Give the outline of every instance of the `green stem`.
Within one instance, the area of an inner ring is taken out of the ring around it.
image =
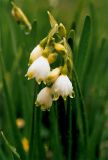
[[[57,112],[56,107],[58,107],[57,104],[56,102],[56,104],[52,106],[52,108],[50,112],[50,117],[51,127],[50,132],[51,130],[50,136],[51,134],[51,143],[53,151],[54,154],[52,159],[54,160],[56,160],[54,159],[61,160],[63,159],[62,152],[61,140],[58,126],[57,119]]]
[[[72,158],[72,110],[71,101],[69,98],[67,101],[67,148],[68,146],[67,153],[67,160],[71,160]]]
[[[28,160],[33,160],[38,159],[38,160],[42,158],[40,158],[41,156],[41,147],[42,149],[41,142],[40,132],[41,120],[41,112],[40,108],[36,107],[35,104],[36,97],[38,89],[38,86],[37,88],[35,84],[34,95],[33,106],[32,121],[31,137],[30,142],[30,149],[29,153]]]

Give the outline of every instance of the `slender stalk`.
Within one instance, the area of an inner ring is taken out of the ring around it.
[[[66,117],[67,125],[67,160],[71,160],[72,158],[72,109],[70,97],[67,101],[67,113]]]
[[[36,107],[35,104],[36,97],[38,89],[39,88],[35,85],[34,89],[34,93],[33,106],[32,121],[31,133],[30,142],[30,149],[28,159],[29,160],[42,159],[40,158],[41,156],[41,147],[42,149],[41,142],[40,132],[41,120],[41,112],[40,108]]]
[[[58,101],[57,111],[58,121],[58,127],[61,137],[61,142],[63,147],[63,151],[66,157],[67,152],[67,148],[66,145],[67,141],[66,137],[67,139],[66,135],[67,137],[66,132],[66,112],[65,107],[64,100],[60,97]]]
[[[50,115],[51,129],[50,127],[51,135],[51,142],[53,153],[54,154],[52,159],[55,160],[55,159],[59,160],[63,160],[63,155],[62,151],[63,147],[61,145],[61,139],[60,135],[59,130],[57,119],[58,115],[57,117],[57,112],[56,107],[58,107],[56,102],[54,106],[53,104],[51,111],[50,110]]]

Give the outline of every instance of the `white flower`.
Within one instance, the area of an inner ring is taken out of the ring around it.
[[[30,64],[31,64],[38,58],[42,55],[43,49],[40,45],[37,45],[32,51],[30,54],[29,63]]]
[[[46,58],[42,56],[40,57],[34,61],[28,69],[26,76],[28,76],[28,80],[29,79],[35,78],[38,83],[42,82],[40,81],[45,81],[46,78],[50,72],[50,66],[48,62],[47,58]]]
[[[52,92],[54,96],[54,100],[56,100],[60,97],[58,96],[62,96],[65,100],[67,96],[68,96],[72,97],[73,89],[73,88],[72,84],[67,75],[60,75],[55,82],[52,87]]]
[[[53,100],[51,94],[51,88],[47,87],[46,87],[42,89],[37,96],[36,104],[37,106],[41,106],[42,111],[43,110],[47,110],[52,106],[52,102]]]

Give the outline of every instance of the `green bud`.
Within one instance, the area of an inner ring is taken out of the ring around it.
[[[48,62],[51,64],[55,62],[57,58],[57,54],[55,53],[50,53],[48,57]]]

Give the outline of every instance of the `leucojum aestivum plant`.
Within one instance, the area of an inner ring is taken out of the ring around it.
[[[35,104],[41,107],[41,110],[49,110],[52,105],[53,101],[54,101],[58,100],[59,96],[63,96],[62,97],[65,101],[68,95],[71,99],[73,97],[74,93],[72,83],[72,72],[73,66],[72,53],[67,41],[66,36],[66,30],[63,24],[62,23],[58,24],[51,14],[48,12],[49,17],[51,26],[51,29],[47,37],[46,37],[42,40],[40,42],[33,50],[30,54],[29,63],[28,62],[29,67],[26,75],[28,78],[28,80],[35,78],[35,79],[39,86],[40,85],[42,81],[43,82],[45,86],[38,94],[37,97]]]
[[[29,80],[34,79],[36,84],[34,93],[36,98],[33,103],[33,108],[30,132],[29,138],[23,137],[20,145],[20,137],[17,143],[16,147],[18,151],[10,145],[5,137],[2,132],[2,136],[8,146],[13,154],[19,159],[21,158],[22,160],[26,158],[25,152],[27,155],[27,159],[33,160],[37,159],[38,160],[42,160],[46,158],[51,151],[51,158],[53,157],[55,160],[57,156],[59,160],[63,160],[65,156],[69,160],[71,160],[72,154],[72,147],[74,143],[72,145],[72,109],[71,98],[74,98],[75,94],[72,82],[74,78],[75,74],[73,71],[74,70],[73,63],[72,51],[68,43],[68,39],[67,32],[65,27],[62,23],[58,23],[51,14],[49,11],[48,14],[51,28],[47,36],[39,42],[31,52],[29,57],[28,64],[28,69],[25,75]],[[30,33],[32,30],[33,24],[32,26],[28,19],[19,7],[17,7],[15,3],[12,2],[12,15],[15,20],[20,24],[23,29],[27,29]],[[41,123],[42,117],[44,113],[48,113],[48,114],[50,125],[48,129],[48,133],[52,137],[46,136],[45,138],[47,139],[45,143],[41,134],[41,125],[45,126]],[[16,124],[21,128],[20,124],[24,124],[22,120],[24,119],[17,119]],[[15,133],[18,133],[17,128],[16,129]],[[15,138],[20,136],[17,134]],[[35,92],[37,89],[37,95]],[[45,110],[46,112],[40,112]],[[16,127],[15,123],[13,127]],[[50,145],[48,144],[50,141]],[[52,111],[48,112],[47,111]],[[18,146],[23,146],[21,147]]]
[[[1,137],[4,141],[0,140],[0,160],[81,160],[85,160],[108,159],[107,148],[108,132],[108,109],[107,82],[108,76],[107,72],[108,58],[108,42],[106,36],[97,29],[102,25],[98,25],[96,15],[96,5],[92,2],[82,3],[85,2],[80,0],[75,15],[70,5],[68,11],[68,13],[65,18],[66,8],[64,7],[53,12],[57,14],[60,10],[63,20],[67,25],[72,22],[69,33],[67,31],[64,25],[56,21],[49,11],[48,13],[50,25],[45,18],[44,7],[43,9],[42,0],[39,1],[40,5],[33,5],[35,1],[32,2],[26,1],[26,3],[18,2],[26,10],[24,11],[12,1],[0,0],[0,7],[1,14],[0,19],[0,98],[0,127],[3,131],[1,133]],[[59,3],[60,7],[69,3],[64,1],[62,5]],[[37,21],[32,19],[34,14],[36,15]],[[47,30],[51,24],[50,30],[47,35]],[[102,133],[104,130],[103,139],[102,137]],[[10,10],[8,9],[8,5],[10,5]],[[28,77],[30,81],[26,81]],[[41,35],[46,35],[45,38]],[[88,4],[87,8],[84,6]]]

